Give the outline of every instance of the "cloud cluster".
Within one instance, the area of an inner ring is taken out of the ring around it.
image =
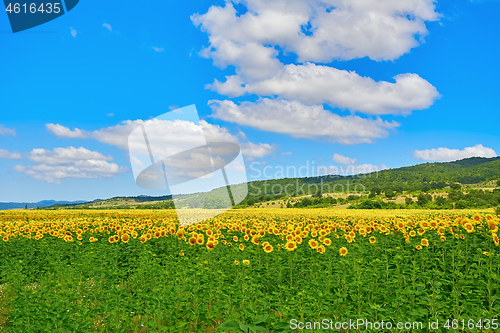
[[[22,157],[20,153],[14,152],[9,152],[9,151],[4,149],[0,149],[0,159],[22,159]]]
[[[127,168],[120,167],[116,164],[109,161],[113,160],[111,156],[104,156],[98,152],[92,151],[82,147],[78,148],[72,147],[66,148],[56,148],[52,151],[43,149],[34,149],[30,152],[29,159],[34,162],[34,166],[15,165],[14,170],[24,173],[35,179],[56,184],[60,183],[63,179],[76,178],[108,178],[125,171]]]
[[[412,153],[416,159],[428,161],[441,161],[446,162],[458,160],[466,158],[475,157],[484,157],[489,158],[497,156],[497,153],[491,148],[487,148],[480,144],[478,144],[472,147],[466,147],[462,150],[456,149],[443,148],[443,147],[435,149],[420,150],[416,150]]]
[[[11,129],[3,126],[3,125],[0,124],[0,135],[8,135],[17,136],[15,129]]]
[[[271,67],[276,54],[275,45],[287,52],[296,53],[299,62],[313,61],[326,63],[335,60],[347,60],[366,57],[375,60],[393,60],[398,58],[420,44],[427,33],[425,21],[437,21],[440,15],[435,12],[434,0],[390,0],[382,2],[374,0],[363,1],[349,0],[276,0],[271,2],[260,0],[242,0],[233,2],[245,6],[247,10],[245,14],[238,13],[231,2],[226,2],[224,6],[212,6],[204,15],[194,14],[191,18],[193,23],[209,34],[210,45],[204,50],[204,54],[214,59],[215,63],[221,66],[236,65],[244,70],[253,63],[259,62],[259,67]],[[255,59],[237,56],[250,50],[254,51]]]
[[[324,103],[332,107],[368,115],[408,115],[413,111],[429,108],[440,96],[436,88],[417,74],[409,73],[396,75],[393,82],[374,80],[351,71],[340,70],[323,64],[336,60],[347,60],[366,57],[376,61],[397,59],[424,41],[423,37],[428,33],[424,22],[437,21],[440,16],[435,10],[434,0],[390,0],[381,2],[373,0],[359,2],[354,0],[276,0],[271,2],[260,0],[225,1],[224,6],[213,6],[204,14],[194,14],[191,18],[194,24],[209,35],[209,45],[200,52],[201,56],[213,59],[214,65],[223,68],[234,65],[235,75],[227,76],[224,82],[215,81],[206,87],[231,98],[251,94],[271,98],[281,121],[271,114],[252,112],[252,122],[227,116],[228,104],[237,113],[244,114],[248,109],[248,104],[223,101],[212,105],[215,117],[226,116],[220,119],[261,128],[270,116],[276,125],[266,130],[292,135],[296,137],[324,138],[323,130],[317,137],[313,131],[304,134],[302,130],[290,131],[290,118],[298,117],[289,103],[300,102],[302,109],[313,106],[319,111]],[[342,135],[331,134],[326,136],[341,139],[336,141],[342,143],[371,142],[373,138],[386,136],[386,124],[377,119],[363,118],[364,122],[356,118],[357,123],[371,124],[366,126],[379,127],[375,131],[369,130],[359,134],[355,140],[344,140]],[[353,122],[353,118],[343,117],[323,109],[323,115],[329,127],[337,128]],[[296,64],[282,64],[278,58],[280,54],[297,55]],[[238,12],[234,4],[246,8],[246,12]]]
[[[129,135],[137,127],[147,123],[148,127],[148,138],[152,147],[154,156],[168,156],[197,145],[193,142],[189,142],[189,138],[197,138],[201,132],[208,142],[228,142],[239,144],[244,155],[251,157],[260,158],[264,157],[275,151],[275,147],[265,143],[241,142],[242,135],[234,135],[229,132],[227,128],[211,124],[201,119],[199,126],[189,121],[164,121],[158,119],[144,120],[127,120],[117,125],[93,131],[87,131],[76,128],[72,130],[59,124],[46,124],[47,129],[60,138],[92,138],[106,144],[113,145],[128,152],[129,144],[141,144],[139,143],[129,142]],[[176,149],[172,152],[168,149]],[[171,144],[175,141],[175,145]]]
[[[373,139],[387,137],[389,129],[394,129],[400,125],[396,122],[390,122],[379,119],[367,119],[356,116],[349,116],[343,117],[324,109],[321,105],[309,106],[296,101],[279,100],[263,98],[255,102],[243,102],[238,105],[228,100],[213,100],[209,102],[215,117],[227,121],[258,128],[262,130],[286,134],[299,138],[315,138],[345,144],[371,143]]]
[[[335,153],[332,158],[332,159],[335,163],[347,165],[352,165],[356,164],[358,160],[355,158],[351,158]]]
[[[310,63],[304,65],[286,65],[274,76],[270,78],[245,84],[240,79],[237,75],[229,76],[224,83],[217,81],[208,86],[219,93],[232,97],[240,96],[246,93],[262,96],[277,97],[289,100],[295,100],[308,105],[321,104],[328,104],[333,107],[371,115],[408,115],[414,110],[428,109],[440,95],[434,86],[416,74],[401,74],[394,77],[395,83],[384,81],[376,81],[368,77],[363,77],[352,71],[341,70],[326,66],[320,66]]]

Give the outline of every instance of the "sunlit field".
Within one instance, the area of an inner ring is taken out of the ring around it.
[[[462,211],[388,210],[380,211],[317,209],[247,209],[230,211],[208,221],[180,228],[173,210],[62,210],[58,211],[22,210],[0,212],[0,331],[17,332],[204,332],[243,331],[288,332],[311,331],[290,328],[290,321],[317,322],[326,318],[333,321],[366,319],[374,322],[439,321],[442,332],[495,332],[493,325],[500,312],[499,296],[500,272],[498,227],[500,218],[490,212]],[[394,332],[410,332],[393,328]]]

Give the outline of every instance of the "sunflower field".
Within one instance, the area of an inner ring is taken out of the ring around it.
[[[315,332],[324,330],[312,329],[292,329],[291,319],[301,322],[364,320],[389,322],[432,321],[460,323],[433,331],[452,332],[494,332],[499,330],[483,322],[493,323],[500,313],[499,292],[500,284],[499,217],[491,213],[462,211],[349,211],[321,209],[244,209],[229,211],[212,219],[188,226],[180,226],[173,210],[21,210],[0,212],[0,332]],[[340,328],[337,332],[411,332],[419,330],[361,330]]]

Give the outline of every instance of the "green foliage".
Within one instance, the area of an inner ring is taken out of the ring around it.
[[[391,199],[395,198],[396,194],[393,190],[389,189],[385,191],[385,194],[386,198]]]
[[[451,318],[481,320],[497,318],[500,311],[498,300],[500,285],[500,269],[499,250],[494,244],[486,227],[470,234],[460,227],[454,232],[464,236],[464,240],[454,237],[446,230],[446,241],[442,242],[435,230],[428,229],[423,236],[410,237],[408,244],[401,233],[372,231],[377,241],[372,245],[367,237],[357,236],[355,242],[348,243],[339,228],[328,237],[333,241],[324,254],[313,251],[307,245],[312,236],[308,235],[294,252],[283,251],[264,252],[260,246],[247,242],[243,252],[236,246],[219,246],[210,251],[203,246],[191,246],[176,237],[154,238],[143,244],[137,239],[131,239],[129,243],[110,243],[98,234],[99,241],[91,244],[85,237],[82,245],[47,236],[37,241],[23,237],[0,242],[0,286],[7,286],[0,293],[0,305],[9,311],[0,315],[10,319],[0,330],[11,333],[70,332],[290,332],[289,319],[294,318],[304,321],[320,321],[328,315],[338,321],[356,320],[361,317],[376,321],[437,321],[444,323]],[[311,218],[320,230],[331,222],[341,224],[355,222],[326,215]],[[280,217],[248,215],[246,221],[258,220],[286,222]],[[259,240],[280,244],[280,238],[269,233]],[[236,235],[241,239],[243,233],[223,228],[222,232],[229,238]],[[419,251],[415,248],[423,238],[427,238],[430,244]],[[422,216],[423,222],[443,218],[439,215]],[[349,251],[346,257],[339,257],[339,248],[346,246]],[[309,216],[298,213],[293,219],[298,223]],[[250,260],[250,265],[235,265],[233,260]],[[122,213],[117,213],[117,219],[124,220]],[[81,219],[93,220],[82,214]],[[177,255],[181,249],[185,256]]]
[[[431,201],[432,201],[432,196],[429,194],[424,194],[422,193],[418,195],[417,199],[417,203],[418,205],[423,207],[424,206]]]
[[[360,203],[349,206],[348,209],[405,209],[404,205],[397,204],[394,202],[386,202],[379,200],[365,200]]]

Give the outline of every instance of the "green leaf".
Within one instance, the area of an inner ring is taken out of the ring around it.
[[[256,316],[253,322],[255,323],[253,324],[258,324],[266,321],[269,317],[269,315],[265,314],[261,315]]]
[[[227,321],[218,326],[218,329],[223,330],[235,331],[239,331],[240,327],[240,326],[237,321],[232,320],[231,321]]]

